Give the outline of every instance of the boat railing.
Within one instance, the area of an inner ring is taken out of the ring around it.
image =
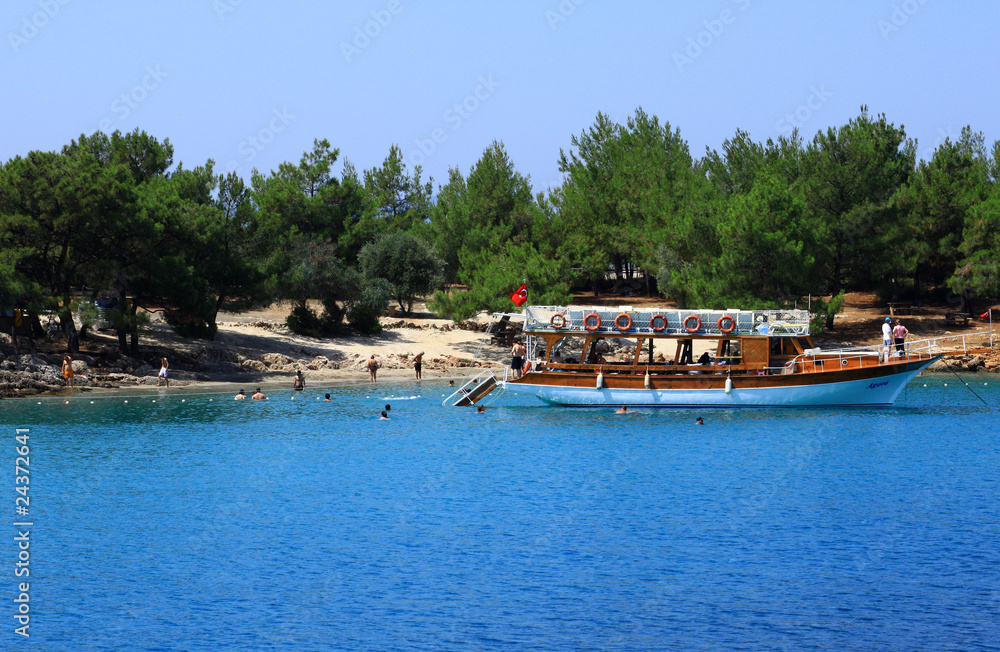
[[[917,362],[944,355],[957,355],[983,351],[991,348],[991,335],[989,330],[964,334],[926,338],[904,342],[902,352],[898,349],[896,344],[882,344],[832,349],[811,349],[797,356],[784,365],[778,373],[799,373],[811,371],[828,370],[828,362],[839,363],[842,367],[859,366],[872,363],[874,358],[878,363],[891,362]]]
[[[638,335],[675,336],[698,335],[705,336],[734,337],[750,335],[768,335],[774,337],[804,336],[809,334],[810,312],[806,310],[691,310],[645,308],[636,309],[630,306],[607,307],[550,306],[528,306],[525,310],[525,332],[560,332],[568,335],[613,333]]]

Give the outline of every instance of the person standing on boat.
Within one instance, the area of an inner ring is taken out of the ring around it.
[[[522,373],[524,362],[524,358],[526,354],[526,349],[519,341],[515,341],[511,350],[511,357],[512,355],[511,366],[512,374],[515,379],[519,378],[524,374]]]
[[[908,331],[901,323],[898,318],[892,331],[896,350],[896,356],[901,358],[904,354],[905,348],[905,338],[908,333]]]
[[[893,337],[891,323],[891,318],[886,317],[882,325],[882,334],[884,354],[883,355],[883,360],[888,360],[890,356],[893,342]]]

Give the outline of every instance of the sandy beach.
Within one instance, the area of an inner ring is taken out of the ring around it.
[[[509,360],[509,347],[492,343],[485,330],[490,318],[485,312],[461,324],[431,314],[421,302],[408,317],[382,317],[383,332],[373,336],[358,335],[321,339],[294,334],[284,325],[289,306],[277,304],[268,308],[237,313],[219,313],[218,332],[214,341],[187,339],[176,335],[158,315],[152,315],[140,338],[140,356],[133,358],[119,354],[115,335],[109,331],[88,333],[73,361],[77,390],[156,386],[161,356],[168,358],[171,387],[191,387],[203,384],[290,386],[296,370],[302,370],[308,386],[346,382],[370,382],[366,364],[373,354],[379,365],[378,380],[416,379],[413,361],[423,351],[423,380],[460,379],[490,367],[500,373]],[[24,350],[25,338],[21,338],[22,354],[15,356],[8,336],[0,336],[0,397],[66,391],[59,365],[66,350],[61,339],[39,341],[34,352]],[[853,295],[844,313],[837,316],[837,328],[814,337],[819,346],[877,344],[884,310],[873,296]],[[931,337],[954,334],[954,329],[944,328],[939,317],[930,311],[904,319],[915,337]],[[968,371],[1000,371],[1000,360],[996,355],[950,359],[948,366]],[[579,305],[618,305],[622,301],[614,296],[599,300],[578,296]],[[628,298],[632,305],[655,305],[660,299]],[[981,330],[982,325],[971,325],[966,331]]]

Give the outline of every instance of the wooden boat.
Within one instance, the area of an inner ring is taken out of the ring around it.
[[[983,333],[908,342],[902,351],[882,346],[822,350],[813,345],[809,332],[811,314],[804,310],[670,310],[593,307],[528,306],[523,314],[529,369],[517,378],[508,370],[493,386],[493,373],[485,371],[475,380],[480,389],[473,391],[464,386],[445,401],[451,404],[471,405],[483,400],[495,388],[534,396],[548,404],[570,406],[859,406],[892,405],[910,379],[945,355],[988,351],[971,345]],[[603,355],[611,350],[616,352],[613,362]],[[957,345],[957,351],[946,351],[947,344]]]

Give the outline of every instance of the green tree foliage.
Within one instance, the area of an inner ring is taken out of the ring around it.
[[[702,251],[703,245],[713,239],[704,204],[709,187],[696,171],[687,145],[679,131],[638,109],[625,125],[616,124],[600,112],[590,130],[571,140],[574,150],[560,154],[560,170],[567,175],[560,197],[560,231],[567,234],[567,252],[572,258],[573,266],[582,268],[596,286],[610,266],[618,279],[632,278],[638,269],[655,270],[657,244],[668,242],[683,260],[690,260]]]
[[[441,284],[443,264],[430,244],[406,232],[399,231],[380,236],[362,248],[358,256],[360,269],[364,277],[369,280],[379,278],[385,279],[390,284],[391,292],[404,314],[410,314],[415,299],[432,293]]]
[[[421,168],[417,166],[412,175],[408,172],[400,147],[393,145],[389,154],[381,166],[365,171],[363,187],[360,191],[364,208],[359,214],[352,217],[348,227],[340,242],[347,261],[354,261],[363,247],[381,235],[402,231],[420,234],[427,230],[432,206],[432,182],[421,182]]]
[[[907,181],[915,165],[915,144],[906,138],[904,128],[889,123],[884,114],[873,118],[863,106],[861,114],[844,126],[818,133],[807,148],[803,163],[802,197],[823,228],[823,255],[818,258],[829,291],[836,294],[843,288],[863,288],[873,279],[882,279],[901,264],[899,248],[891,246],[890,236],[895,230],[898,214],[892,202],[895,194]]]
[[[970,209],[967,213],[963,232],[965,237],[959,248],[963,256],[955,273],[948,281],[949,288],[958,293],[970,292],[989,297],[1000,297],[1000,186],[994,182],[989,189],[989,194],[985,200]]]
[[[966,126],[957,142],[946,139],[935,151],[930,162],[921,161],[909,182],[900,193],[898,204],[902,212],[900,241],[905,245],[910,269],[913,274],[915,292],[919,295],[923,281],[941,285],[954,272],[957,261],[962,258],[963,228],[968,223],[971,211],[985,200],[989,190],[989,164],[987,160],[983,135]]]
[[[465,282],[469,290],[450,292],[437,291],[430,306],[436,313],[449,316],[456,321],[468,319],[480,311],[495,312],[507,312],[518,309],[509,297],[523,282],[527,282],[529,303],[536,305],[565,305],[571,301],[572,295],[566,279],[568,271],[564,262],[542,255],[531,243],[514,244],[499,254],[493,254],[485,249],[478,254],[468,254],[472,260],[464,260],[472,271]]]
[[[304,237],[288,242],[282,252],[284,270],[278,282],[278,298],[290,300],[294,304],[286,325],[295,332],[316,337],[334,335],[343,333],[343,320],[347,310],[341,304],[352,302],[360,294],[361,286],[360,276],[357,271],[344,265],[343,261],[336,256],[337,248],[332,243],[315,241]],[[320,302],[324,311],[318,316],[310,305],[311,299]]]
[[[437,209],[433,213],[430,231],[436,248],[445,261],[445,272],[447,280],[461,280],[473,273],[462,261],[476,261],[485,249],[497,254],[508,245],[515,245],[531,240],[530,228],[536,212],[529,180],[517,172],[502,143],[494,141],[472,168],[467,179],[457,170],[451,170],[448,184],[440,190]]]

